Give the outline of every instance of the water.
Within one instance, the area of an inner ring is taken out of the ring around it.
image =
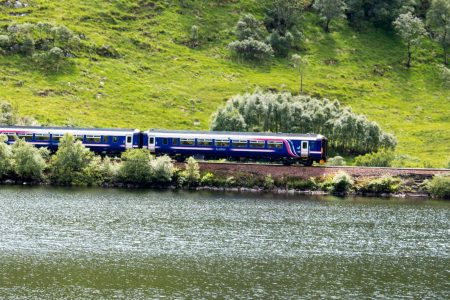
[[[315,198],[302,196],[275,198],[269,195],[248,195],[201,193],[109,190],[0,187],[0,299],[146,299],[150,298],[229,299],[256,298],[272,299],[315,298],[385,298],[450,299],[450,203],[443,201],[404,200]]]

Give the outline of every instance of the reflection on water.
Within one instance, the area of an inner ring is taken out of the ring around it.
[[[0,187],[0,298],[18,299],[31,298],[91,298],[100,299],[123,298],[261,298],[334,297],[347,298],[400,297],[446,299],[450,298],[449,274],[450,270],[450,202],[440,201],[360,199],[315,198],[303,196],[274,198],[270,195],[239,195],[233,194],[77,189]]]

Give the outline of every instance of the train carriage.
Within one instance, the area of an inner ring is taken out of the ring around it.
[[[46,147],[52,151],[56,151],[60,140],[64,134],[69,133],[73,135],[75,139],[79,140],[88,148],[94,152],[98,153],[113,154],[118,154],[130,148],[139,148],[142,146],[141,141],[141,132],[136,129],[100,129],[84,128],[56,127],[4,126],[0,128],[0,133],[7,135],[9,144],[15,143],[16,138],[22,139],[38,147]]]
[[[244,159],[249,159],[257,161],[267,161],[280,162],[287,164],[300,163],[309,167],[314,162],[325,163],[327,156],[327,140],[324,136],[316,134],[281,134],[259,133],[219,132],[181,131],[155,130],[150,130],[144,133],[144,138],[146,148],[157,155],[168,155],[182,161],[187,157],[192,156],[208,159],[222,159],[222,158],[239,160]]]

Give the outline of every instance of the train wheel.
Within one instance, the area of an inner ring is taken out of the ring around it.
[[[307,167],[309,167],[313,165],[313,161],[311,160],[305,160],[307,161],[303,161],[302,164]]]

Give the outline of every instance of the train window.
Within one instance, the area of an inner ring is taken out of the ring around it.
[[[58,134],[52,134],[52,141],[54,142],[58,142],[59,144],[59,142],[62,137],[62,135]]]
[[[48,141],[50,140],[50,136],[47,134],[35,134],[35,141]]]
[[[216,140],[215,143],[216,147],[228,147],[229,145],[229,140]]]
[[[131,136],[127,136],[126,138],[126,142],[127,144],[131,144],[132,142],[132,137]]]
[[[103,143],[109,143],[109,136],[103,136],[102,139]]]
[[[283,147],[283,143],[282,142],[268,141],[268,148],[273,149],[281,149]]]
[[[116,136],[112,137],[112,141],[113,143],[117,143],[118,142],[118,138],[119,137]]]
[[[195,140],[193,139],[181,139],[180,141],[181,145],[190,146],[196,145],[195,144]]]
[[[302,149],[308,149],[308,142],[304,141],[303,143],[302,141]]]
[[[172,145],[178,145],[179,140],[177,139],[179,138],[173,138],[172,141]]]
[[[101,141],[101,137],[99,136],[86,136],[86,142],[89,143],[100,143]]]
[[[18,136],[14,133],[6,133],[7,136],[9,141],[15,141],[17,137]]]
[[[250,141],[250,147],[253,148],[265,148],[265,141]]]
[[[233,140],[232,143],[232,147],[242,148],[246,148],[248,144],[248,141],[244,140]]]
[[[168,138],[163,138],[162,141],[163,145],[168,145]]]
[[[212,140],[210,139],[197,139],[197,145],[200,146],[212,146],[213,144]]]
[[[28,142],[33,140],[33,134],[19,134],[19,138],[22,139],[23,139]]]
[[[150,137],[149,140],[149,145],[154,145],[155,143],[155,138],[154,137]]]
[[[79,141],[83,142],[84,140],[84,135],[74,135],[74,137],[75,141]]]

